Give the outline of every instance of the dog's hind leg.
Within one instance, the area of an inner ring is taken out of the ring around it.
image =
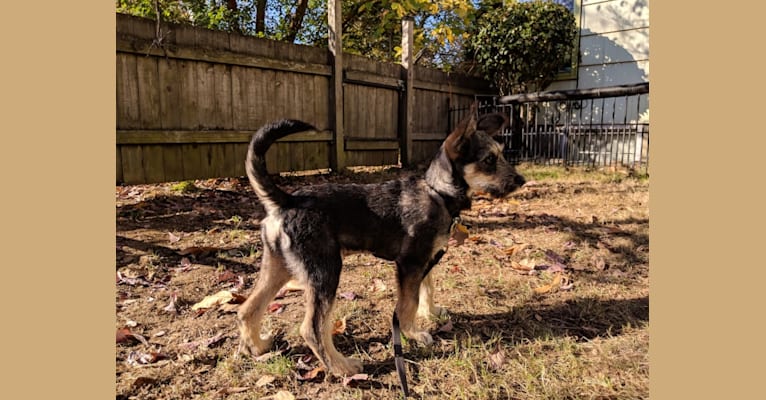
[[[321,219],[311,220],[316,228],[312,230],[302,229],[296,236],[300,235],[300,240],[296,239],[292,242],[295,257],[288,257],[288,261],[296,265],[291,265],[291,269],[306,271],[305,280],[305,295],[306,313],[300,329],[301,334],[318,359],[323,363],[329,373],[336,375],[353,375],[362,371],[363,367],[361,361],[345,357],[336,350],[333,341],[332,332],[334,324],[332,313],[336,292],[339,284],[342,265],[341,251],[340,246],[329,231],[320,228],[330,226],[327,221]]]
[[[240,334],[240,343],[238,352],[254,355],[260,355],[267,352],[272,346],[273,337],[260,337],[262,319],[267,306],[279,290],[291,277],[290,273],[281,254],[266,245],[264,249],[261,268],[256,285],[247,299],[240,307],[237,315]]]
[[[332,318],[332,311],[334,300],[334,291],[328,297],[328,292],[322,288],[317,289],[311,283],[306,290],[306,314],[300,330],[303,337],[316,356],[325,366],[330,373],[339,376],[350,376],[362,372],[363,368],[361,361],[343,356],[334,346],[332,332],[334,322]]]

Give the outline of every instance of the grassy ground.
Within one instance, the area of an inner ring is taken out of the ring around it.
[[[628,399],[648,398],[649,297],[648,178],[617,171],[565,171],[558,167],[520,166],[529,184],[505,200],[476,199],[473,209],[462,213],[471,235],[461,247],[451,247],[435,270],[436,302],[449,310],[449,318],[423,322],[435,337],[434,346],[424,348],[405,342],[409,384],[415,398],[454,399]],[[341,352],[364,361],[367,378],[347,382],[314,369],[318,365],[297,331],[303,312],[301,292],[289,292],[275,301],[264,327],[277,334],[279,350],[257,359],[234,356],[238,341],[235,319],[237,296],[228,304],[197,310],[193,305],[220,291],[247,295],[257,274],[261,251],[258,222],[264,213],[244,178],[168,184],[117,187],[116,387],[118,399],[260,398],[335,399],[394,399],[400,397],[390,340],[390,320],[395,300],[393,265],[367,255],[347,256],[333,316],[339,321],[335,343]],[[411,173],[390,169],[347,174],[282,177],[279,184],[287,189],[327,181],[373,182]]]

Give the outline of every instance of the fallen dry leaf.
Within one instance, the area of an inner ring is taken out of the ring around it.
[[[503,253],[508,256],[511,256],[518,251],[518,250],[517,246],[512,246],[502,250]]]
[[[452,332],[454,326],[452,320],[448,320],[445,324],[438,329],[438,332]]]
[[[383,292],[387,290],[387,286],[383,281],[383,280],[377,278],[373,280],[373,284],[371,290],[375,292]]]
[[[527,258],[525,258],[520,261],[518,263],[524,267],[531,269],[535,269],[536,264],[535,263],[535,262]]]
[[[594,265],[596,270],[601,271],[602,271],[606,269],[606,262],[604,258],[605,257],[598,256],[594,256],[593,259]]]
[[[173,313],[177,313],[176,300],[177,302],[177,295],[178,294],[175,293],[171,294],[171,298],[169,304],[165,307],[162,309],[165,311]]]
[[[498,348],[497,350],[492,353],[488,354],[488,364],[491,369],[496,371],[502,368],[506,361],[506,356],[503,350]]]
[[[345,332],[346,328],[346,319],[345,317],[340,320],[336,320],[333,328],[332,335],[337,335],[342,334]]]
[[[535,268],[532,268],[526,265],[522,265],[521,263],[515,261],[511,261],[511,268],[517,271],[524,273],[526,273],[533,270]]]
[[[262,387],[270,384],[274,382],[276,378],[274,377],[276,376],[269,375],[265,375],[258,379],[258,381],[254,384],[258,387]]]
[[[561,285],[559,289],[562,290],[568,290],[572,289],[574,285],[570,278],[566,276],[562,276],[562,280]]]
[[[154,378],[142,376],[142,377],[135,378],[137,379],[133,382],[132,386],[133,390],[137,390],[138,389],[147,386],[151,386],[153,385],[158,381]]]
[[[564,263],[564,259],[559,255],[551,250],[546,250],[545,253],[546,257],[553,263],[549,268],[549,270],[554,271],[563,271],[569,267]]]
[[[117,330],[116,335],[116,343],[129,343],[135,341],[140,342],[145,345],[148,345],[148,342],[142,335],[134,333],[127,327],[124,327]]]
[[[167,356],[161,353],[155,352],[144,353],[140,352],[131,352],[128,357],[126,361],[127,364],[132,366],[141,365],[152,364],[158,361],[163,360],[168,358]]]
[[[206,297],[201,301],[193,305],[191,309],[193,310],[206,309],[212,308],[218,305],[228,303],[239,304],[245,301],[247,299],[245,297],[236,293],[227,290],[223,290],[211,295]]]
[[[188,350],[192,350],[197,348],[201,346],[204,347],[210,347],[220,342],[227,337],[223,332],[222,332],[210,338],[198,340],[192,342],[182,343],[180,346]]]
[[[560,288],[563,279],[561,274],[555,274],[553,280],[550,284],[538,287],[534,289],[535,293],[540,294],[544,294],[549,292],[554,288]]]
[[[303,374],[297,374],[296,378],[300,381],[311,381],[319,378],[324,376],[324,368],[320,366],[319,366]]]
[[[468,240],[476,244],[486,243],[486,239],[480,235],[472,235],[474,236],[470,236],[467,240]]]
[[[264,362],[269,360],[275,357],[282,355],[284,351],[282,350],[278,350],[270,352],[269,352],[259,356],[255,357],[254,360],[258,362]]]
[[[174,235],[172,232],[168,232],[169,240],[170,243],[176,243],[181,240],[181,237],[179,236]]]
[[[279,314],[283,312],[285,308],[285,305],[280,303],[271,303],[268,307],[268,312],[274,314]]]
[[[240,292],[245,285],[245,281],[243,276],[241,275],[240,274],[237,278],[237,282],[235,286],[231,289],[234,292]]]
[[[299,362],[304,363],[304,364],[312,362],[314,358],[313,354],[309,353],[304,355],[299,358]],[[307,369],[309,368],[305,368],[303,369]]]
[[[140,285],[145,286],[149,286],[152,284],[142,277],[133,277],[135,278],[128,277],[122,274],[119,270],[117,273],[117,283],[130,285],[131,286],[135,286]],[[129,269],[125,271],[130,271]]]
[[[368,374],[359,373],[343,379],[343,386],[347,386],[353,382],[360,381],[367,381],[369,378]]]
[[[357,295],[353,292],[342,292],[344,293],[340,293],[339,296],[340,297],[344,299],[352,301],[356,299]]]
[[[132,334],[129,328],[125,327],[124,328],[118,329],[116,333],[116,343],[124,343],[130,341],[132,338]]]
[[[229,281],[236,281],[237,279],[237,275],[230,271],[226,270],[217,275],[217,283],[223,283]]]
[[[555,264],[551,266],[544,266],[546,268],[542,268],[543,266],[537,266],[537,269],[544,269],[548,271],[550,273],[561,273],[565,272],[565,268],[561,266],[563,265],[561,264]]]
[[[275,394],[270,396],[263,397],[259,400],[295,400],[295,396],[289,392],[285,391],[279,391]]]
[[[305,288],[295,281],[291,280],[280,289],[276,295],[274,299],[280,299],[284,297],[291,292],[303,291]]]

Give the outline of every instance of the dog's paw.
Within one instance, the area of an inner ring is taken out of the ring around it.
[[[342,358],[335,362],[330,366],[330,370],[331,374],[338,376],[351,376],[363,372],[363,365],[361,361],[356,359],[350,358]]]
[[[408,339],[413,340],[417,342],[423,346],[430,346],[433,342],[433,338],[428,332],[424,331],[414,331],[416,332],[405,333]]]
[[[254,340],[251,338],[242,336],[236,354],[239,355],[249,355],[253,357],[262,355],[268,352],[272,347],[274,339],[272,336],[263,337],[259,337]]]
[[[435,319],[437,320],[448,316],[448,312],[446,308],[435,305],[431,308],[422,307],[418,309],[418,316],[427,319]]]

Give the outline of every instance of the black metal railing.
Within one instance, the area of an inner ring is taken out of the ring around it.
[[[579,165],[592,167],[618,165],[648,172],[649,152],[649,106],[648,102],[649,83],[590,89],[543,92],[505,96],[477,96],[479,114],[491,112],[504,112],[511,122],[503,134],[506,158],[515,163],[530,162],[541,164]],[[450,109],[450,127],[469,112],[468,108]]]

